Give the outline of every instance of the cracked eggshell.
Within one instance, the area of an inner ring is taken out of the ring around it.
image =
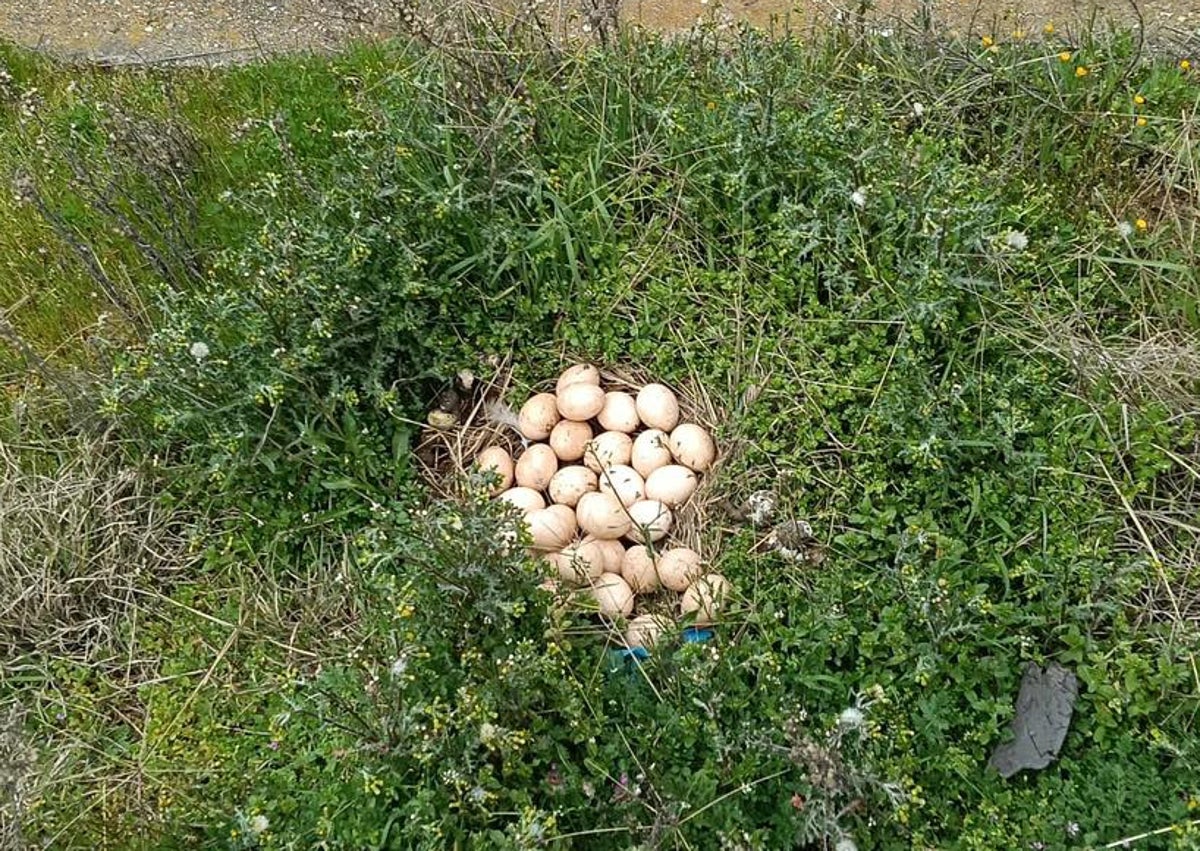
[[[650,499],[657,499],[670,507],[675,508],[684,503],[695,493],[699,483],[697,475],[693,470],[681,465],[667,465],[652,472],[645,482],[645,496]]]
[[[664,587],[676,592],[684,592],[694,579],[704,573],[700,555],[692,549],[684,547],[675,547],[660,553],[656,562],[656,569],[659,580]]]
[[[694,613],[696,626],[706,626],[714,624],[727,602],[732,589],[730,583],[721,574],[711,573],[695,579],[684,592],[681,601],[681,613],[685,616]]]
[[[545,500],[539,492],[527,487],[513,487],[500,494],[499,498],[510,503],[526,513],[533,511],[544,509],[546,505]]]
[[[614,495],[595,492],[584,494],[580,499],[576,509],[579,522],[584,532],[599,539],[612,540],[620,538],[630,531],[630,519],[620,502]]]
[[[562,420],[554,426],[549,436],[549,445],[560,460],[571,462],[578,461],[583,458],[585,448],[593,436],[591,428],[587,423],[568,420]]]
[[[627,537],[637,543],[646,544],[660,540],[669,533],[673,519],[672,513],[666,505],[657,500],[646,499],[636,502],[627,509],[631,523]]]
[[[539,441],[547,439],[553,428],[560,420],[556,395],[548,393],[539,393],[530,398],[522,407],[518,416],[518,427],[524,437],[530,440]]]
[[[668,445],[672,454],[679,463],[697,472],[707,471],[715,460],[716,448],[712,436],[698,424],[686,423],[676,427],[671,433]]]
[[[658,589],[660,584],[655,565],[654,557],[648,548],[643,545],[635,545],[626,550],[621,569],[621,574],[635,594],[648,593]]]
[[[597,416],[600,425],[606,430],[627,433],[632,433],[639,427],[640,422],[634,398],[629,394],[622,391],[610,391],[606,393],[604,406]]]
[[[557,410],[564,419],[579,422],[584,422],[595,417],[603,408],[605,401],[605,393],[598,385],[584,383],[574,383],[563,387],[557,394]]]
[[[511,456],[507,450],[499,446],[489,446],[476,455],[476,464],[481,473],[490,471],[498,475],[500,480],[498,484],[492,486],[489,491],[490,496],[497,496],[512,486],[514,481],[515,467]]]
[[[670,622],[661,616],[649,614],[643,614],[631,619],[628,623],[623,637],[628,647],[642,647],[648,649],[652,648],[661,636],[670,626]]]
[[[569,506],[553,505],[546,508],[529,512],[525,518],[533,543],[533,549],[540,552],[548,552],[561,551],[575,537],[577,525],[574,511]]]
[[[636,409],[640,420],[649,427],[669,432],[676,427],[680,416],[679,404],[675,393],[663,384],[653,383],[645,386],[640,390],[636,398]]]
[[[597,473],[608,467],[619,464],[630,464],[633,445],[633,440],[625,433],[614,431],[606,431],[596,436],[586,447],[583,462],[590,469]]]
[[[545,491],[558,468],[558,459],[553,450],[547,444],[533,444],[526,449],[518,459],[515,468],[515,477],[518,485],[539,491]]]
[[[646,498],[646,485],[640,474],[629,465],[618,464],[610,467],[600,473],[598,477],[600,492],[614,494],[626,508],[640,500]]]
[[[549,482],[548,491],[552,502],[575,507],[582,496],[587,493],[596,491],[598,487],[598,479],[596,473],[581,465],[570,465],[558,469]]]
[[[599,370],[595,365],[585,364],[577,364],[567,368],[559,377],[556,384],[556,393],[560,392],[566,387],[572,384],[579,383],[589,384],[597,386],[601,383]]]
[[[669,435],[664,431],[657,429],[648,429],[637,436],[633,443],[629,462],[640,475],[647,478],[656,470],[672,463],[672,456],[669,447]]]
[[[634,604],[634,594],[632,590],[622,577],[616,574],[605,573],[600,579],[596,580],[591,589],[592,594],[602,615],[612,618],[619,616],[627,616],[632,613]]]

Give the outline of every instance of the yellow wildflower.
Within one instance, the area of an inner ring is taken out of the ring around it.
[[[1189,59],[1183,59],[1179,64],[1180,69],[1185,72],[1189,71],[1191,66]]]
[[[1055,31],[1055,27],[1052,21],[1046,23],[1042,31],[1047,35],[1052,35]]]
[[[981,43],[984,48],[989,48],[993,46],[994,42],[993,38],[985,34],[981,39]]]
[[[1025,33],[1022,29],[1017,29],[1012,32],[1012,38],[1019,40],[1025,38]]]
[[[1090,73],[1090,69],[1085,66],[1077,66],[1075,70],[1075,77],[1082,77],[1086,76]]]
[[[1146,220],[1141,218],[1137,218],[1135,222],[1135,226],[1138,231],[1146,231],[1148,228],[1148,224]]]
[[[711,110],[715,110],[716,106],[715,101],[708,101],[706,104],[706,109]]]
[[[1136,125],[1140,127],[1146,126],[1148,120],[1143,116],[1138,116],[1136,120]]]
[[[1140,105],[1145,104],[1145,98],[1140,94],[1136,94],[1133,99],[1135,104]]]
[[[1061,62],[1065,63],[1070,62],[1073,57],[1072,53],[1068,51],[1064,51],[1058,54],[1058,58]]]

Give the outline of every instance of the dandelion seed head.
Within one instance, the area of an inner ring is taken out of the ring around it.
[[[210,355],[210,348],[205,342],[197,341],[192,343],[189,349],[189,353],[197,362],[201,362]]]
[[[850,194],[850,199],[853,204],[860,209],[865,208],[867,201],[866,191],[862,188],[859,188]]]
[[[269,819],[264,815],[259,814],[253,817],[249,822],[249,831],[255,835],[260,835],[267,831],[269,827]]]
[[[1028,236],[1022,231],[1009,229],[1004,236],[1004,242],[1007,247],[1016,251],[1023,251],[1028,247],[1029,241]]]

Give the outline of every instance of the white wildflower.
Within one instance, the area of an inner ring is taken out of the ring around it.
[[[1118,222],[1117,230],[1121,237],[1127,239],[1133,235],[1134,231],[1134,226],[1130,223],[1126,221]]]
[[[399,678],[403,676],[408,668],[409,662],[407,654],[402,654],[393,662],[390,668],[390,672],[393,678]]]
[[[857,851],[857,847],[853,840],[847,837],[843,837],[837,841],[834,847],[835,851]]]
[[[500,732],[495,725],[485,722],[480,726],[479,733],[480,741],[486,745],[496,739]]]
[[[249,822],[249,829],[251,833],[257,836],[266,832],[269,827],[269,821],[266,816],[261,814],[253,817]]]
[[[921,118],[925,112],[925,107],[920,101],[914,101],[912,105],[912,114],[917,118]]]
[[[853,204],[860,209],[865,208],[867,201],[866,190],[860,187],[853,192],[850,196],[850,199]]]
[[[203,342],[198,341],[192,343],[189,350],[190,354],[197,362],[201,362],[209,356],[210,352],[209,346]]]
[[[855,706],[844,709],[840,714],[838,720],[838,725],[846,729],[857,729],[862,727],[865,722],[865,715],[861,708]]]
[[[1028,247],[1029,241],[1028,236],[1022,231],[1009,229],[1004,237],[1004,241],[1007,247],[1015,251],[1023,251]]]

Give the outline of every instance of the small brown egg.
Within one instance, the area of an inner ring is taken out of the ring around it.
[[[557,380],[556,393],[558,393],[571,384],[581,383],[599,386],[600,382],[600,374],[598,368],[590,364],[576,364],[566,369]]]
[[[563,418],[574,421],[583,422],[593,418],[602,410],[605,400],[605,392],[595,384],[576,383],[565,386],[557,395],[557,409]]]
[[[513,487],[500,494],[499,498],[510,503],[526,513],[546,508],[546,504],[544,499],[538,491],[525,487]]]
[[[630,394],[620,391],[610,391],[606,393],[604,406],[597,416],[600,425],[606,430],[627,433],[632,433],[639,427],[640,423],[634,398]]]
[[[551,431],[561,418],[557,408],[557,399],[554,394],[546,393],[539,393],[530,398],[521,409],[518,416],[518,426],[522,434],[529,440],[540,441],[547,439]]]
[[[668,432],[675,428],[679,420],[680,410],[676,395],[665,385],[655,383],[644,386],[636,396],[636,410],[641,421],[650,427]]]
[[[731,591],[731,585],[722,575],[713,573],[704,575],[694,580],[685,591],[681,599],[681,613],[685,616],[695,613],[695,625],[706,626],[714,623],[727,602]]]
[[[699,482],[696,473],[683,465],[667,465],[652,472],[645,482],[645,494],[647,498],[659,500],[670,507],[675,508],[687,501],[696,490]]]
[[[625,553],[621,570],[621,574],[635,594],[652,592],[661,586],[656,571],[654,557],[647,547],[643,545],[636,545],[630,547]]]
[[[593,437],[591,428],[587,423],[568,420],[561,420],[552,430],[549,437],[549,444],[558,458],[564,461],[577,461],[583,458],[586,447]]]
[[[624,638],[626,645],[631,648],[635,647],[652,648],[657,642],[660,637],[670,626],[669,621],[661,616],[649,614],[642,614],[633,618],[628,622]]]
[[[648,429],[637,436],[633,443],[630,464],[646,479],[656,470],[673,462],[669,446],[669,435],[664,431],[657,429]]]
[[[551,447],[545,444],[533,444],[526,449],[518,459],[515,468],[515,476],[517,485],[539,491],[545,491],[558,468],[558,459]]]
[[[627,616],[632,613],[634,604],[634,593],[622,577],[616,574],[605,573],[601,578],[595,581],[591,589],[593,596],[602,615],[612,618],[619,616]]]
[[[552,477],[548,486],[549,495],[553,503],[567,505],[572,507],[576,506],[581,496],[586,493],[596,491],[598,487],[598,478],[596,473],[581,465],[572,465],[560,468]]]
[[[577,529],[575,515],[572,509],[566,506],[553,505],[543,509],[530,512],[525,517],[533,543],[533,549],[542,552],[561,551],[575,536]]]
[[[605,573],[603,559],[605,554],[593,543],[570,544],[560,552],[556,564],[561,579],[578,584],[583,583],[590,579],[597,579]]]
[[[646,486],[641,476],[630,466],[618,464],[607,468],[599,474],[599,490],[603,493],[611,493],[618,497],[623,505],[627,507],[640,500],[646,498]]]
[[[659,580],[664,587],[676,592],[684,592],[694,579],[702,574],[703,570],[700,555],[690,548],[682,547],[675,547],[659,554],[656,564],[656,570]]]
[[[672,454],[680,463],[698,472],[708,471],[715,459],[716,451],[715,443],[708,432],[696,424],[687,423],[678,426],[670,434],[669,447]]]
[[[594,492],[584,494],[579,500],[577,507],[578,520],[584,532],[597,538],[607,540],[618,539],[630,531],[630,518],[618,498],[610,494]]]
[[[631,457],[633,442],[629,435],[621,432],[613,431],[606,431],[596,436],[586,447],[583,462],[590,469],[598,473],[604,469],[616,464],[629,464]]]
[[[476,464],[481,472],[494,474],[499,477],[499,482],[490,488],[489,495],[496,496],[509,488],[513,485],[515,469],[512,457],[502,446],[490,446],[479,452],[476,458]]]
[[[627,536],[637,543],[646,544],[660,540],[667,535],[671,528],[673,517],[669,508],[660,501],[646,499],[635,503],[627,509],[631,523]]]

